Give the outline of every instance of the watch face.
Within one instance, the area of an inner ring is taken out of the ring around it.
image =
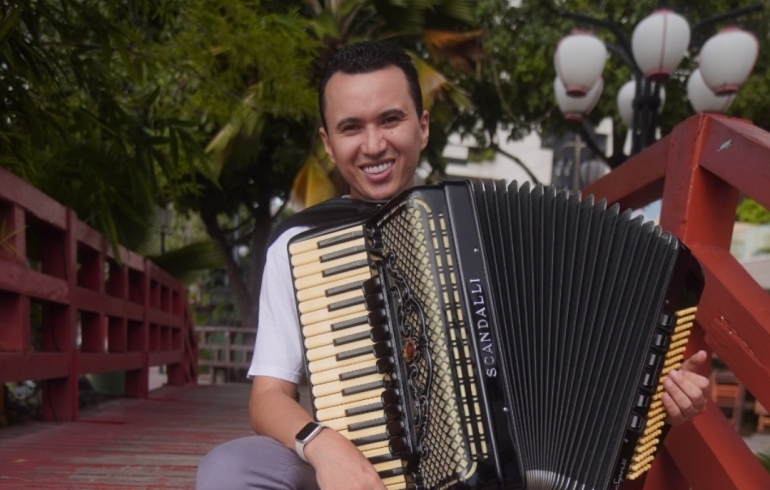
[[[303,441],[313,433],[313,431],[317,429],[318,424],[314,422],[310,422],[305,426],[297,433],[296,438],[299,441]]]

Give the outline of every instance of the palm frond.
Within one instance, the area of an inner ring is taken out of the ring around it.
[[[196,278],[199,273],[209,269],[220,268],[224,267],[224,262],[222,253],[213,241],[209,240],[202,240],[204,241],[195,242],[175,250],[167,252],[161,255],[149,257],[153,263],[160,267],[170,274],[186,283],[190,283]]]

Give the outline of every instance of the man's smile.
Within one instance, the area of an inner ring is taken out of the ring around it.
[[[363,172],[367,174],[378,174],[384,172],[390,168],[395,164],[395,160],[386,160],[384,162],[366,165],[360,167]]]

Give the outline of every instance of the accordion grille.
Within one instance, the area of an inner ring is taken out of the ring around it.
[[[467,384],[472,379],[469,357],[463,343],[465,336],[453,281],[455,272],[448,244],[443,216],[435,215],[425,202],[410,199],[393,209],[378,225],[382,231],[383,251],[394,259],[393,266],[409,286],[415,300],[424,309],[404,308],[404,324],[412,327],[424,324],[430,351],[410,364],[408,375],[401,377],[409,379],[416,394],[425,389],[425,396],[412,398],[418,426],[426,426],[424,436],[418,443],[421,454],[420,470],[425,486],[432,489],[445,488],[456,482],[458,478],[464,480],[474,472],[476,467],[473,456],[477,449],[469,444],[469,428],[471,443],[480,436],[472,433],[480,430],[481,424],[468,424],[464,413],[473,411],[472,389],[463,387],[466,397],[456,398],[455,375]]]

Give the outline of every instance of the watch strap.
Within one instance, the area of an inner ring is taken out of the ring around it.
[[[304,447],[314,439],[324,428],[328,428],[328,426],[324,424],[315,422],[311,422],[311,424],[315,424],[315,427],[309,435],[302,440],[296,439],[295,437],[295,450],[297,454],[303,461],[308,462],[305,456],[304,451]]]

